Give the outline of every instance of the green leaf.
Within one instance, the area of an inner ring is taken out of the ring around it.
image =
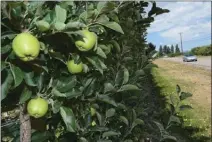
[[[107,57],[103,50],[99,47],[98,46],[96,54],[105,59],[107,58]]]
[[[97,7],[98,12],[101,13],[101,11],[105,6],[107,2],[98,2]]]
[[[87,80],[84,87],[83,94],[86,94],[84,95],[88,96],[92,95],[96,87],[95,88],[96,84],[96,78],[91,78]]]
[[[7,75],[5,79],[6,80],[2,80],[3,83],[1,85],[1,99],[2,101],[5,97],[6,99],[7,94],[8,94],[13,82],[13,77],[11,72],[10,71],[6,71]]]
[[[124,122],[128,127],[129,123],[129,122],[125,116],[120,116],[120,121]]]
[[[107,55],[111,52],[111,48],[112,47],[108,46],[102,44],[98,44],[98,48],[99,47],[103,50],[106,55]],[[112,45],[111,44],[111,46],[112,46]]]
[[[108,137],[120,135],[120,133],[113,131],[107,131],[109,132],[104,132],[102,136],[103,138]]]
[[[53,136],[53,134],[47,131],[41,132],[37,131],[33,133],[32,134],[31,140],[32,142],[36,142],[40,141],[41,142],[48,141],[49,138]]]
[[[130,139],[128,139],[123,142],[134,142]]]
[[[25,72],[24,75],[24,79],[27,85],[31,86],[34,87],[32,86],[37,86],[37,85],[34,80],[34,72]]]
[[[117,105],[114,99],[110,98],[109,96],[103,95],[98,95],[97,99],[100,101],[102,101],[106,103],[110,104],[116,107],[117,107]]]
[[[133,58],[131,57],[124,57],[123,60],[124,61],[127,63],[131,62],[132,60],[133,62]]]
[[[66,21],[67,15],[67,11],[59,6],[60,5],[56,5],[55,9],[56,17],[56,21],[59,22],[64,23]]]
[[[44,75],[45,75],[43,71],[39,76],[37,82],[37,86],[39,91],[41,91],[43,87],[44,83]]]
[[[135,109],[132,109],[132,121],[135,121],[137,117],[137,115]]]
[[[75,117],[73,113],[72,109],[65,107],[60,107],[60,113],[62,117],[64,122],[66,125],[67,131],[71,132],[75,132],[76,130],[76,126]]]
[[[182,110],[193,109],[190,105],[189,105],[182,105],[179,107],[182,112]]]
[[[127,69],[125,67],[124,69],[124,79],[122,85],[127,83],[129,79],[129,73]]]
[[[57,90],[63,93],[68,92],[73,89],[76,85],[77,84],[77,80],[76,76],[72,76],[68,77],[61,77],[57,82],[56,86]]]
[[[140,91],[140,89],[136,86],[131,84],[127,84],[122,86],[121,87],[118,91],[118,92],[127,91]]]
[[[124,33],[121,27],[118,23],[114,22],[100,22],[102,23],[98,23],[106,27],[118,32],[124,34]]]
[[[61,31],[65,29],[66,28],[66,24],[65,24],[61,22],[56,22],[55,24],[54,22],[54,27],[57,31]]]
[[[103,70],[107,69],[107,67],[102,60],[98,59],[98,61]]]
[[[146,75],[145,74],[144,70],[140,69],[142,70],[137,70],[135,73],[135,74],[137,77],[142,76]]]
[[[108,19],[107,15],[104,14],[100,16],[97,20],[97,22],[102,23],[109,22],[109,17]]]
[[[163,125],[161,123],[154,121],[153,121],[159,129],[161,133],[166,133],[166,132]]]
[[[56,20],[56,15],[54,11],[52,11],[48,12],[48,14],[44,17],[43,21],[44,20],[51,24],[55,22]]]
[[[78,21],[71,21],[67,23],[65,29],[68,29],[66,30],[71,29],[77,29],[84,28],[87,26],[85,24]]]
[[[106,12],[110,12],[115,8],[116,4],[115,6],[114,2],[108,2],[110,1],[104,2],[102,2],[102,1],[97,4],[97,9],[100,15],[101,14]]]
[[[127,110],[127,108],[124,104],[120,103],[118,103],[118,108],[125,110]]]
[[[181,124],[181,122],[179,118],[173,115],[172,114],[169,118],[169,120],[168,125],[169,125],[174,122],[174,123]]]
[[[16,35],[18,35],[13,32],[4,32],[3,34],[2,32],[1,39],[2,40],[3,40],[7,38],[9,38],[11,41]]]
[[[176,85],[176,90],[178,94],[181,92],[181,89],[179,85]]]
[[[131,128],[132,130],[135,126],[139,125],[143,125],[144,123],[144,121],[140,119],[135,119],[133,123],[132,124]]]
[[[98,112],[96,111],[97,118],[99,122],[99,125],[102,126],[104,125],[104,119],[102,115]]]
[[[95,57],[90,57],[92,58],[86,57],[87,60],[98,70],[99,70],[100,73],[103,74],[103,69],[99,62],[99,60]]]
[[[82,137],[81,136],[79,142],[88,142],[86,138]]]
[[[163,135],[163,138],[159,141],[164,142],[169,142],[169,141],[173,142],[173,141],[177,142],[177,141],[176,137],[169,135]]]
[[[96,142],[113,142],[110,140],[99,140]]]
[[[123,84],[124,78],[124,69],[122,69],[118,71],[115,78],[115,86],[119,86]]]
[[[29,87],[28,89],[25,85],[25,87],[21,94],[19,102],[21,104],[25,103],[26,101],[30,99],[32,95],[32,91],[30,89],[29,91]]]
[[[118,42],[114,40],[111,40],[110,42],[113,46],[118,54],[119,52],[120,54],[121,50],[120,46]]]
[[[81,19],[85,21],[86,21],[87,17],[87,11],[82,12],[79,16],[79,19]]]
[[[106,116],[107,118],[111,117],[115,115],[115,109],[113,108],[110,109],[106,111]]]
[[[9,52],[10,50],[11,52],[12,46],[11,45],[7,45],[2,47],[1,48],[1,54],[4,54]]]
[[[59,112],[60,110],[61,105],[62,107],[62,102],[61,102],[57,100],[49,99],[50,103],[51,104],[53,113],[55,113],[55,114]]]
[[[52,52],[54,53],[50,52],[49,51],[49,55],[54,58],[60,61],[65,64],[65,59],[63,55],[59,52]]]
[[[78,89],[74,89],[74,87],[71,91],[63,93],[62,93],[55,88],[52,89],[52,94],[55,96],[60,97],[64,97],[68,99],[70,99],[74,97],[77,97],[82,95],[82,91]]]
[[[115,91],[115,90],[114,86],[110,83],[104,83],[104,93]]]
[[[50,26],[50,24],[44,20],[39,20],[41,21],[37,21],[36,24],[36,25],[40,31],[44,32],[48,30],[49,30]]]
[[[99,126],[95,126],[97,127],[93,127],[93,128],[89,130],[92,131],[97,132],[95,131],[99,132],[108,131],[108,128],[107,127]]]
[[[192,96],[192,94],[187,92],[181,92],[180,95],[180,100],[183,100],[187,98]]]
[[[24,78],[24,74],[20,68],[12,64],[10,64],[10,69],[12,73],[14,80],[14,88],[15,88],[20,85]]]

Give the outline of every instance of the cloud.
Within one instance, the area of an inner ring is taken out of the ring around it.
[[[210,36],[210,32],[211,20],[210,21],[211,13],[211,7],[210,2],[165,2],[167,3],[162,2],[158,2],[157,5],[160,7],[171,10],[169,11],[171,12],[157,16],[148,31],[149,34],[155,33],[159,33],[160,36],[170,41],[171,42],[178,42],[180,37],[178,33],[183,32],[183,39],[186,40],[191,40],[195,38],[204,37]]]

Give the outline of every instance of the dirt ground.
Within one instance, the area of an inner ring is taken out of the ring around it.
[[[188,65],[170,61],[165,60],[161,59],[158,59],[153,62],[158,65],[161,70],[163,70],[165,76],[169,76],[174,79],[180,84],[182,85],[182,89],[188,92],[193,93],[193,95],[191,98],[193,103],[196,104],[197,104],[205,110],[209,112],[210,112],[211,106],[211,71],[205,69],[192,66],[188,66]]]

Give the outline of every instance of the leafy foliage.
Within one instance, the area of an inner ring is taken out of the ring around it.
[[[154,53],[155,45],[146,43],[147,29],[154,20],[153,16],[168,12],[168,10],[156,7],[156,3],[154,2],[150,11],[146,13],[144,8],[148,6],[149,2],[110,2],[61,1],[51,2],[36,1],[38,2],[26,1],[22,2],[2,2],[1,11],[2,9],[2,45],[1,50],[2,58],[1,62],[2,66],[2,112],[17,109],[20,104],[27,103],[30,99],[38,96],[47,100],[50,106],[47,115],[37,124],[44,128],[38,128],[32,123],[32,141],[66,141],[115,141],[139,141],[139,137],[147,137],[140,131],[145,131],[144,127],[150,127],[144,120],[145,113],[139,115],[138,106],[136,103],[145,103],[141,92],[143,89],[141,83],[146,70],[153,66],[149,60]],[[40,42],[41,47],[39,56],[35,60],[28,62],[21,61],[14,53],[11,47],[13,38],[21,32],[28,32],[37,37]],[[86,52],[82,52],[76,48],[75,42],[79,40],[87,40],[82,36],[81,30],[88,30],[96,34],[98,39],[92,49]],[[83,62],[83,72],[78,74],[71,74],[68,70],[66,64],[72,58],[76,63]],[[3,133],[3,137],[9,137],[15,140],[19,140],[18,129],[13,133]],[[174,122],[178,123],[178,120],[173,113],[168,124]],[[166,132],[161,139],[175,139]],[[163,125],[157,122],[156,124],[163,130]],[[91,107],[96,111],[93,115],[90,111]],[[5,130],[9,128],[8,125]]]

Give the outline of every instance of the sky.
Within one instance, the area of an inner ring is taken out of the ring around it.
[[[169,46],[173,44],[174,45],[178,44],[180,48],[181,47],[180,40],[180,34],[178,33],[182,33],[182,37],[183,49],[184,51],[188,51],[192,48],[203,45],[207,45],[211,44],[211,3],[209,2],[157,2],[157,6],[165,9],[169,9],[171,11],[168,13],[162,14],[158,16],[155,17],[155,21],[153,22],[148,30],[147,41],[152,43],[156,45],[156,49],[159,49],[160,44],[161,45],[167,45]],[[147,9],[151,9],[151,4]]]

